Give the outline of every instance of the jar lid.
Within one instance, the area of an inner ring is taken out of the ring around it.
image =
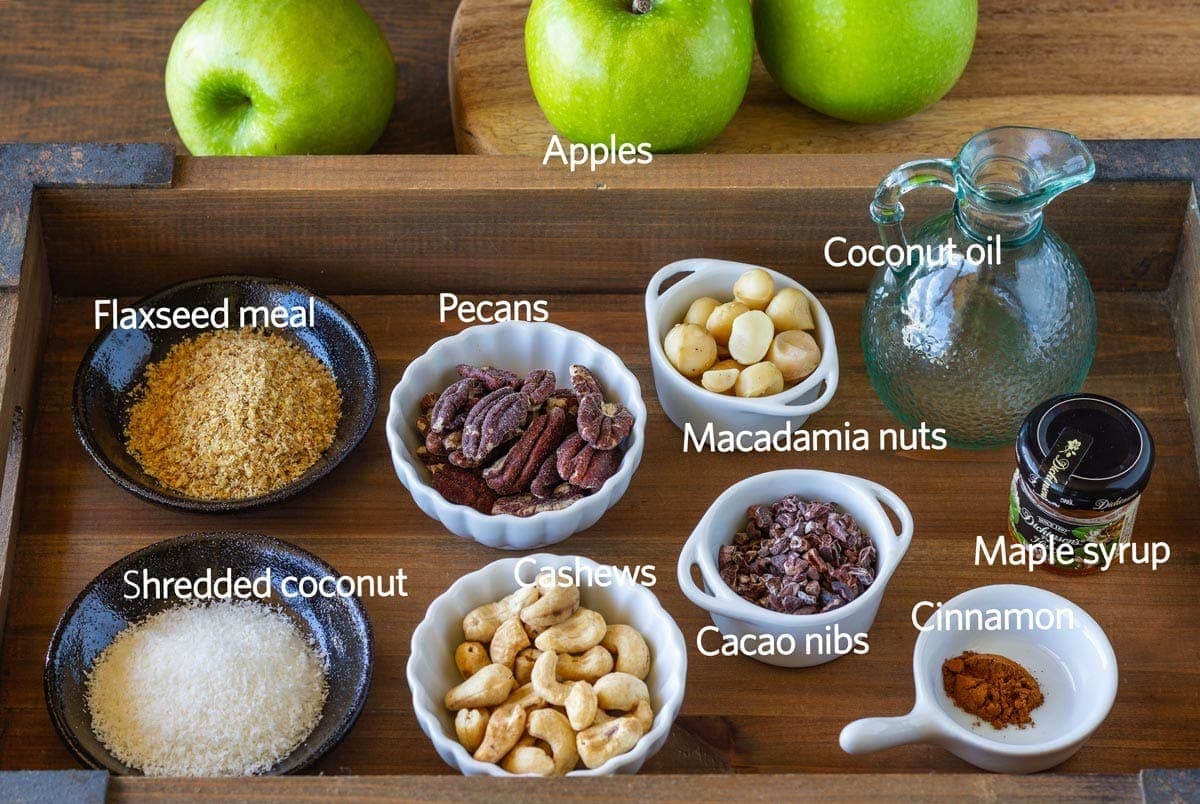
[[[1066,508],[1103,510],[1124,505],[1138,496],[1147,485],[1154,462],[1153,441],[1143,421],[1126,406],[1110,398],[1091,394],[1067,394],[1050,399],[1036,407],[1025,419],[1020,429],[1016,445],[1018,469],[1035,494],[1053,505]]]

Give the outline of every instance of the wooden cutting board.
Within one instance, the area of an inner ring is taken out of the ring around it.
[[[975,132],[995,125],[1019,124],[1066,129],[1088,139],[1200,137],[1200,0],[982,0],[976,45],[970,63],[958,84],[943,100],[924,112],[894,123],[871,125],[845,123],[813,112],[784,95],[757,61],[743,106],[725,131],[704,149],[708,152],[829,153],[927,152],[951,155]],[[529,0],[462,0],[453,26],[449,60],[451,103],[459,152],[543,155],[553,130],[535,102],[525,67],[523,32]]]

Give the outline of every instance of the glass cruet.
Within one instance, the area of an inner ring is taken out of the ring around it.
[[[887,407],[909,427],[945,428],[948,442],[957,447],[984,448],[1013,442],[1025,415],[1044,399],[1080,390],[1094,355],[1097,328],[1094,296],[1089,281],[1072,249],[1043,223],[1043,210],[1056,196],[1093,178],[1094,160],[1081,140],[1064,132],[1022,127],[1001,127],[982,132],[968,141],[955,159],[920,160],[901,165],[880,183],[870,209],[884,245],[905,258],[878,270],[869,289],[862,323],[862,341],[869,378]],[[925,221],[907,236],[902,227],[902,195],[920,187],[939,187],[955,194],[954,208]],[[937,248],[954,238],[955,250]],[[991,260],[985,247],[993,244]]]

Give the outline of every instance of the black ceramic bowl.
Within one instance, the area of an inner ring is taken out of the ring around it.
[[[230,568],[236,576],[259,578],[271,567],[273,591],[268,603],[279,606],[297,625],[301,633],[327,655],[329,694],[320,721],[306,740],[268,772],[273,775],[293,773],[311,764],[342,740],[360,715],[370,687],[373,662],[373,637],[369,618],[361,601],[355,597],[285,598],[278,587],[286,577],[338,575],[328,564],[296,546],[267,536],[239,533],[201,533],[159,542],[129,555],[109,567],[86,586],[60,619],[47,651],[44,680],[47,704],[54,726],[76,757],[89,767],[131,776],[140,773],[113,757],[93,733],[85,702],[86,676],[100,653],[128,626],[180,603],[176,600],[127,600],[122,596],[129,590],[122,577],[129,570],[146,570],[154,577],[201,577],[211,567],[215,578]]]
[[[77,373],[73,399],[74,426],[83,445],[102,470],[121,487],[145,499],[175,509],[200,512],[231,512],[260,506],[292,497],[332,471],[364,438],[377,412],[379,380],[376,356],[365,335],[343,310],[324,298],[299,285],[278,280],[245,276],[223,276],[195,280],[176,285],[135,303],[132,307],[216,307],[228,298],[233,319],[242,306],[307,305],[310,295],[314,300],[315,320],[310,327],[280,329],[275,332],[301,345],[330,369],[342,396],[342,413],[332,444],[308,471],[291,483],[266,494],[244,499],[214,500],[191,497],[165,487],[145,472],[126,448],[124,435],[132,391],[141,383],[146,365],[162,360],[173,346],[204,331],[195,329],[106,330],[90,346]]]

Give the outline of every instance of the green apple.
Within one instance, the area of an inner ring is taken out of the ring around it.
[[[649,143],[653,151],[664,152],[696,149],[718,135],[737,111],[747,88],[754,52],[753,21],[747,0],[533,0],[526,22],[525,45],[530,82],[538,102],[551,124],[564,136],[578,143],[608,143],[614,135],[619,143]]]
[[[936,102],[952,88],[965,68],[973,48],[977,22],[977,0],[754,0],[754,19],[760,56],[773,78],[789,94],[811,108],[828,115],[855,122],[881,122],[908,116]]]
[[[396,97],[396,71],[392,53],[380,30],[356,0],[207,0],[195,10],[176,35],[166,66],[166,96],[176,128],[186,147],[196,155],[229,154],[258,155],[363,153],[368,150],[384,131]]]

